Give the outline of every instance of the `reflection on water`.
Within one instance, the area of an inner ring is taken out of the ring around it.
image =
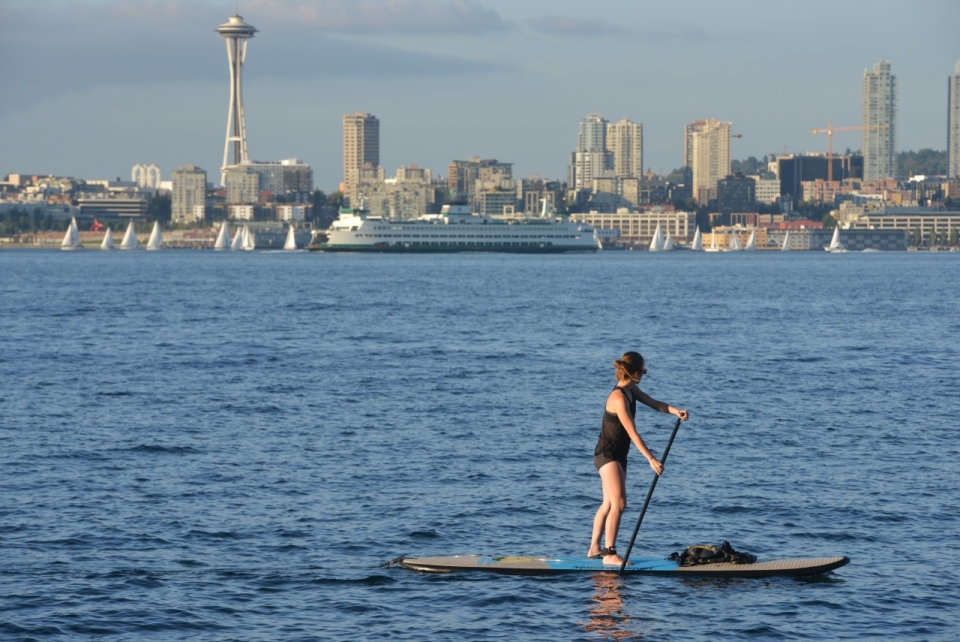
[[[621,577],[612,573],[596,573],[593,577],[595,590],[592,599],[592,603],[589,609],[589,619],[584,625],[585,631],[599,634],[602,639],[622,640],[633,639],[641,637],[641,633],[630,626],[633,619],[625,613],[621,589]]]

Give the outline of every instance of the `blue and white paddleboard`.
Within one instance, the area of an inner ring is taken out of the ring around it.
[[[576,572],[619,572],[619,565],[604,565],[601,559],[591,559],[584,557],[496,557],[475,555],[439,556],[415,558],[404,558],[399,562],[401,567],[422,572],[445,573],[460,571],[483,571],[505,574],[534,575]],[[679,576],[760,578],[780,575],[791,576],[808,576],[822,574],[843,566],[850,562],[846,556],[811,558],[789,558],[745,564],[724,563],[682,567],[674,561],[658,558],[632,558],[624,574],[654,574]]]

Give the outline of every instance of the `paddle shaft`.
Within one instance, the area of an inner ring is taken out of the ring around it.
[[[636,538],[646,511],[660,476],[659,474],[655,474],[647,494],[627,548],[618,575],[622,575],[626,566]],[[665,464],[668,455],[681,423],[681,419],[678,417],[668,443],[660,461],[661,465]]]

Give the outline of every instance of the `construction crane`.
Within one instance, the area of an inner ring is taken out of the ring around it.
[[[833,152],[832,154],[833,133],[837,131],[879,130],[882,129],[888,129],[889,125],[879,125],[875,126],[869,125],[859,126],[833,127],[832,120],[828,120],[828,127],[825,129],[811,129],[810,132],[814,134],[826,133],[828,137],[828,182],[832,182]]]

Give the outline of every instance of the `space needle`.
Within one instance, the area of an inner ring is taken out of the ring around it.
[[[233,165],[248,162],[241,84],[242,68],[245,58],[248,39],[252,38],[257,31],[253,26],[245,23],[240,15],[232,15],[228,21],[217,28],[218,35],[225,39],[231,78],[230,85],[230,98],[223,161],[221,171],[221,184],[225,184],[226,170],[228,166],[230,146],[233,145]]]

